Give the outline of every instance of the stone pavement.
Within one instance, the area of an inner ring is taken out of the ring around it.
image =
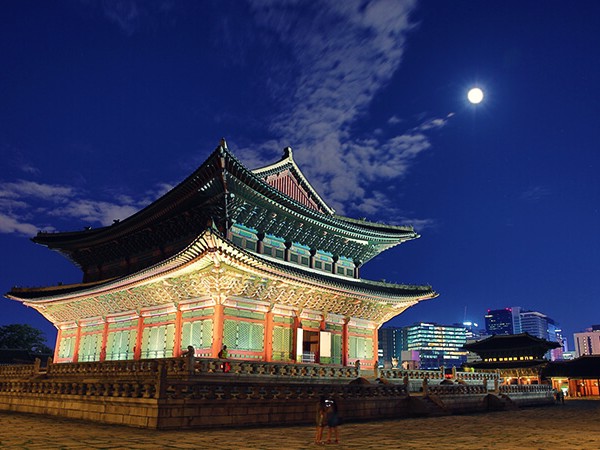
[[[340,427],[341,443],[321,446],[314,445],[314,427],[306,426],[209,430],[161,431],[128,428],[121,426],[97,424],[52,417],[0,412],[0,449],[9,449],[237,449],[261,449],[270,450],[331,448],[348,449],[380,449],[384,448],[421,449],[600,449],[600,427],[598,423],[600,400],[576,400],[567,400],[565,404],[512,411],[464,415],[345,424]]]

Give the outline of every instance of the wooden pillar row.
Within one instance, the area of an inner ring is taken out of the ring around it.
[[[104,324],[103,328],[101,346],[99,359],[101,362],[106,360],[106,351],[107,341],[109,329],[109,324],[108,320],[104,319]]]
[[[378,330],[379,326],[377,325],[376,325],[373,332],[373,351],[374,353],[373,357],[374,357],[373,367],[377,367],[378,365]]]
[[[264,361],[271,362],[273,359],[273,339],[274,315],[271,307],[265,315],[265,328],[264,343]]]
[[[349,340],[348,328],[349,318],[345,318],[342,329],[342,366],[347,366],[349,357],[349,344],[348,340]]]
[[[182,332],[182,312],[178,305],[175,320],[175,331],[174,342],[173,357],[180,357],[182,349],[181,350]]]
[[[211,352],[213,358],[217,358],[218,354],[221,350],[223,345],[224,323],[224,306],[219,298],[214,298],[215,302],[213,320],[213,340]]]
[[[138,318],[137,332],[136,337],[136,343],[134,349],[134,359],[137,360],[141,359],[143,334],[143,316],[140,314]]]
[[[56,343],[54,353],[54,362],[57,362],[59,357],[59,353],[62,337],[62,329],[58,327]]]
[[[78,362],[79,352],[79,348],[81,336],[81,326],[78,322],[77,325],[77,329],[75,342],[73,356],[73,362]]]

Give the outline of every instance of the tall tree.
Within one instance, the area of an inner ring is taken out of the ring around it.
[[[46,344],[46,339],[42,331],[27,324],[12,324],[8,325],[0,326],[0,349],[16,349],[32,351],[43,353],[52,353],[52,351]]]

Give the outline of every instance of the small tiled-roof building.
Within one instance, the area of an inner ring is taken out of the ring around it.
[[[540,370],[549,362],[543,357],[549,350],[559,347],[560,344],[535,337],[525,333],[513,335],[494,335],[483,340],[463,345],[464,350],[476,353],[480,359],[467,364],[466,366],[479,370],[497,371],[507,384],[537,383],[541,382]]]
[[[554,388],[566,390],[569,396],[575,397],[596,396],[600,396],[600,356],[596,355],[587,355],[568,361],[557,361],[549,363],[544,369],[542,373],[544,377],[551,380]]]

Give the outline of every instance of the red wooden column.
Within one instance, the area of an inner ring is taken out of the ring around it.
[[[182,312],[178,307],[176,312],[175,323],[175,331],[174,342],[173,357],[177,357],[181,356],[182,324]]]
[[[342,329],[342,366],[347,366],[348,364],[348,355],[349,351],[348,346],[348,338],[349,340],[348,331],[348,324],[350,319],[345,317],[344,322]]]
[[[81,336],[81,328],[80,324],[77,324],[77,329],[75,343],[73,355],[73,362],[78,362],[78,358],[79,348]]]
[[[273,360],[272,356],[273,352],[273,312],[271,308],[265,315],[265,324],[264,347],[264,361],[269,362]]]
[[[373,359],[374,357],[373,364],[373,368],[374,366],[375,368],[378,363],[378,326],[376,326],[373,333],[373,353],[374,351]]]
[[[99,360],[101,361],[105,361],[106,357],[106,350],[108,334],[108,328],[109,324],[107,320],[105,319],[103,330],[101,345],[100,356]]]
[[[295,311],[294,314],[292,329],[292,338],[293,360],[296,362],[303,362],[298,360],[298,354],[297,350],[298,344],[298,328],[301,328],[301,323],[299,313]]]
[[[223,345],[224,321],[224,305],[216,300],[215,303],[213,319],[213,332],[212,355],[213,358],[217,358],[218,354],[221,350]]]
[[[59,352],[62,336],[62,329],[60,328],[58,328],[57,336],[54,353],[53,362],[57,362],[59,357]]]
[[[143,332],[143,316],[140,314],[138,318],[137,332],[136,339],[136,343],[134,349],[134,359],[137,360],[141,359],[142,346]]]

